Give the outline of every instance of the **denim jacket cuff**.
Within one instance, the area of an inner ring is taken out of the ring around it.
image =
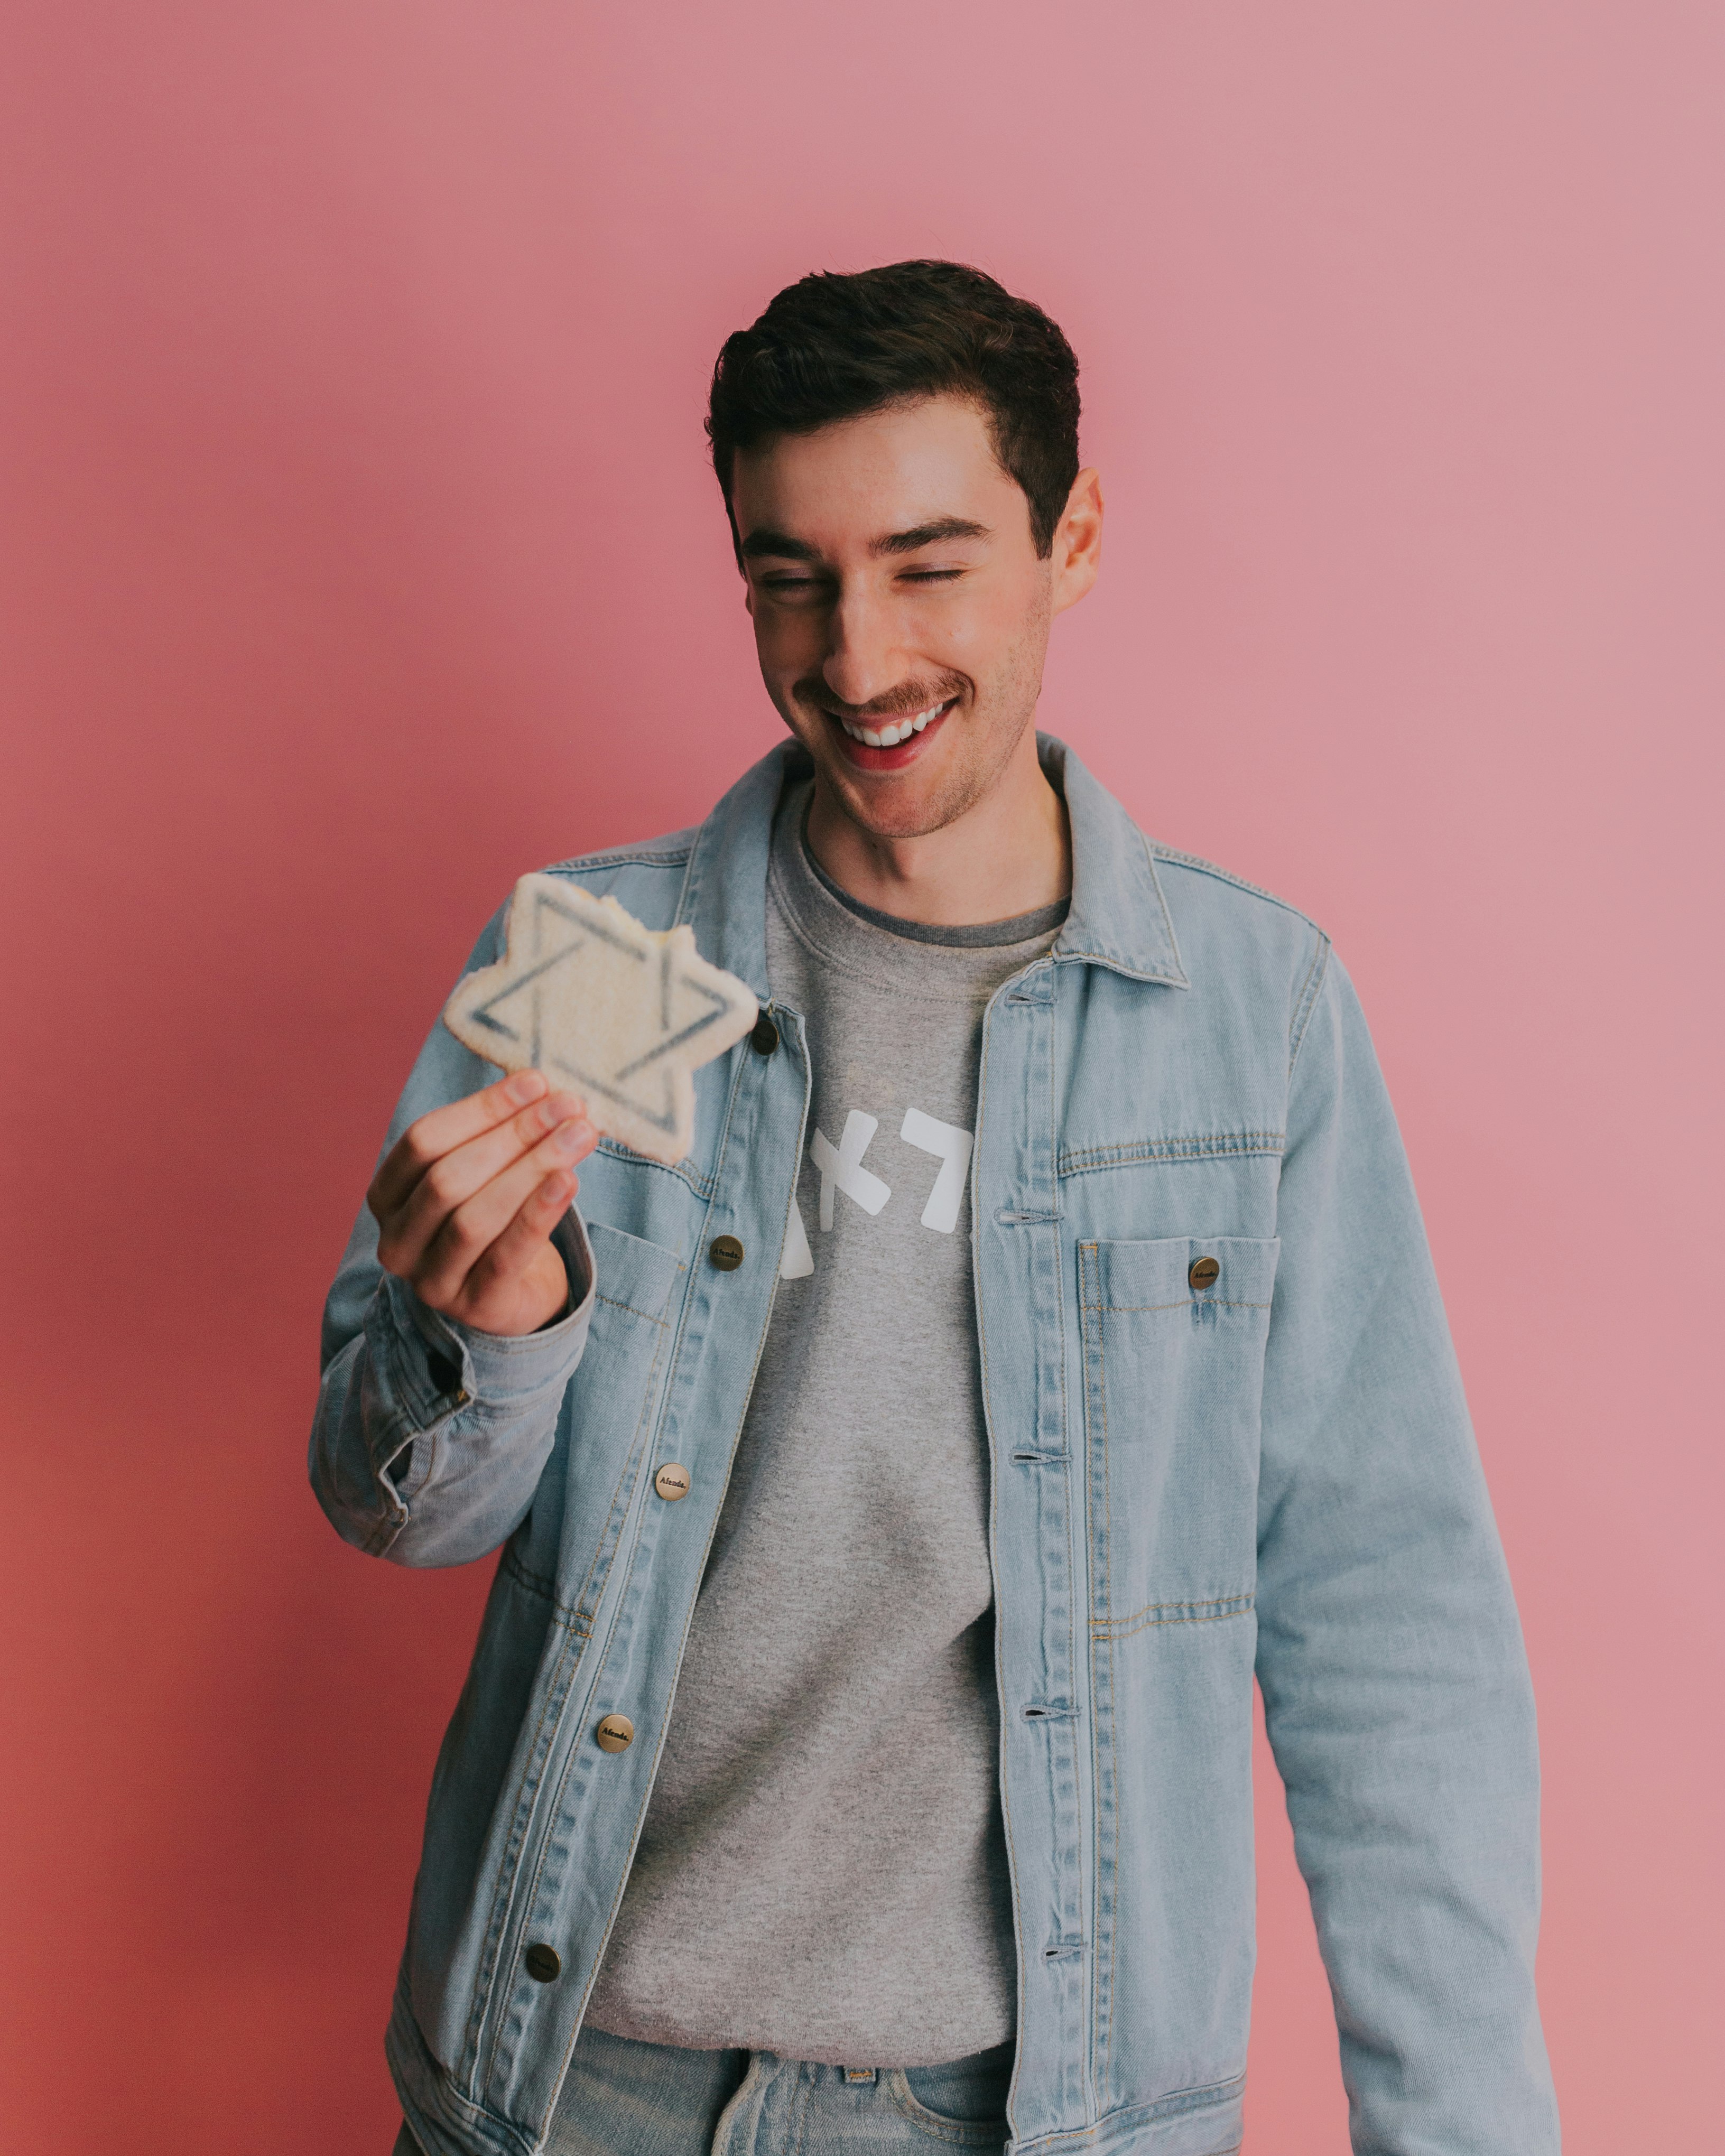
[[[429,1309],[406,1282],[386,1274],[367,1322],[374,1364],[393,1408],[395,1427],[386,1444],[388,1451],[473,1405],[504,1417],[529,1406],[547,1392],[561,1393],[581,1358],[596,1298],[596,1264],[584,1224],[572,1207],[554,1229],[551,1240],[562,1258],[569,1279],[568,1306],[557,1321],[529,1335],[506,1336],[486,1332]]]

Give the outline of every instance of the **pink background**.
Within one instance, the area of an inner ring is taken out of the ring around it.
[[[1405,1126],[1523,1609],[1547,1760],[1547,2021],[1575,2156],[1709,2145],[1719,1999],[1717,1334],[1718,1170],[1716,769],[1722,665],[1722,15],[1705,1],[1045,4],[880,0],[866,8],[534,0],[14,0],[0,100],[4,151],[8,882],[7,1326],[5,2141],[32,2156],[385,2156],[395,2118],[378,2050],[433,1752],[465,1667],[488,1568],[408,1575],[344,1549],[303,1482],[318,1307],[395,1091],[479,924],[525,867],[692,819],[778,729],[760,690],[699,421],[716,345],[795,274],[931,252],[976,260],[1047,305],[1074,337],[1111,513],[1102,585],[1059,629],[1044,713],[1155,833],[1277,888],[1329,927],[1361,986]],[[1273,1780],[1262,1784],[1263,1940],[1248,2138],[1255,2156],[1330,2156],[1347,2142],[1329,2010]]]

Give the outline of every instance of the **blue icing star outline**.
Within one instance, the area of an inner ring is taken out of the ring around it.
[[[552,913],[576,930],[575,938],[543,958],[468,1014],[472,1022],[517,1045],[525,1038],[521,1031],[493,1014],[496,1009],[581,951],[588,937],[596,937],[637,962],[646,964],[648,954],[635,944],[564,906],[544,891],[535,891],[532,927],[536,943],[543,937],[543,915]],[[700,981],[685,976],[683,985],[710,1001],[713,1008],[606,1079],[553,1055],[550,1065],[582,1086],[598,1092],[669,1134],[675,1131],[677,1116],[668,1081],[666,1111],[655,1114],[635,1096],[619,1089],[624,1082],[676,1050],[718,1021],[728,1008],[726,998]],[[666,945],[660,952],[660,1020],[662,1029],[670,1026],[672,989],[677,977],[676,954]],[[531,1063],[543,1068],[539,996],[536,992],[531,1000],[531,1033],[528,1037]]]

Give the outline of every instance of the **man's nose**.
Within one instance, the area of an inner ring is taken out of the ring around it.
[[[891,610],[865,592],[843,592],[829,614],[828,647],[822,667],[823,679],[835,698],[856,709],[898,686],[910,670],[896,639]]]

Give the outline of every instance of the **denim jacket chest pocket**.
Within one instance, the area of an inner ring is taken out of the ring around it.
[[[1078,1245],[1079,1287],[1084,1352],[1086,1476],[1093,1622],[1121,1637],[1153,1625],[1227,1616],[1250,1606],[1255,1571],[1260,1420],[1265,1352],[1279,1245],[1275,1239],[1176,1237],[1146,1241],[1089,1241]]]

